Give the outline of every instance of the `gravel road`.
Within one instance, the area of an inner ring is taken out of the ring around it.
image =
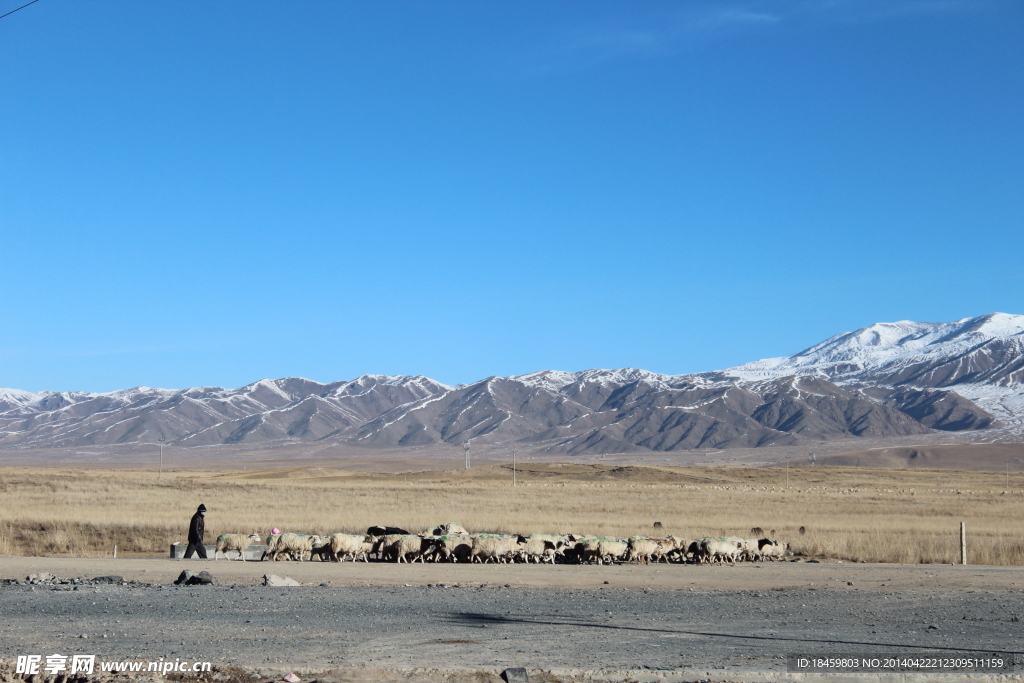
[[[111,585],[51,588],[13,585],[0,587],[0,656],[10,659],[19,654],[97,654],[99,659],[191,659],[261,670],[323,671],[349,665],[446,668],[477,667],[492,670],[508,667],[598,669],[664,668],[685,671],[784,671],[786,653],[859,654],[918,651],[923,648],[970,651],[1024,651],[1024,597],[1019,590],[845,590],[819,587],[736,590],[620,588],[541,588],[435,584],[425,585],[270,588],[246,585],[188,587]]]

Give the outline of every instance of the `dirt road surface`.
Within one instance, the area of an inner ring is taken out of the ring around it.
[[[9,660],[20,654],[96,654],[100,660],[189,659],[239,667],[279,681],[281,672],[349,672],[327,680],[426,680],[460,671],[471,680],[490,680],[506,666],[530,668],[532,680],[720,680],[724,681],[819,680],[785,673],[787,654],[863,655],[941,651],[964,654],[982,652],[1024,653],[1024,568],[923,565],[919,566],[786,563],[729,567],[655,566],[402,565],[371,563],[260,563],[134,559],[0,558],[0,578],[22,578],[43,571],[67,578],[116,575],[154,585],[58,586],[7,585],[0,588],[0,656]],[[220,586],[175,587],[169,584],[183,568],[211,571]],[[286,575],[310,585],[296,588],[272,588],[254,585],[266,573]],[[916,680],[873,676],[841,680]]]

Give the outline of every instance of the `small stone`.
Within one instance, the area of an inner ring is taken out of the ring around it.
[[[124,581],[123,577],[114,575],[110,575],[106,576],[94,577],[91,581],[94,584],[110,584],[123,583]]]
[[[185,584],[189,585],[216,585],[216,579],[208,572],[204,571],[196,575],[190,577]]]
[[[283,677],[283,680],[288,683],[299,683],[301,680],[299,676],[293,673],[289,673]]]
[[[522,667],[513,667],[505,669],[500,676],[508,683],[530,683],[526,669]]]
[[[289,577],[282,577],[272,574],[265,574],[263,586],[281,587],[284,586],[300,586],[301,584],[297,581]]]
[[[847,584],[848,586],[852,586],[855,584],[851,581],[848,581]]]
[[[604,583],[602,584],[608,585],[610,581],[606,580],[602,582]]]
[[[81,639],[88,639],[88,635],[86,634],[82,634],[78,637]]]

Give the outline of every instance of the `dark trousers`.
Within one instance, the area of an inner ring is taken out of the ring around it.
[[[205,547],[202,543],[189,543],[185,552],[184,557],[186,559],[190,559],[194,552],[198,554],[199,558],[203,559],[207,559],[207,553]]]

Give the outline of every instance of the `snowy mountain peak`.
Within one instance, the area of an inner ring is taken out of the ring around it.
[[[793,374],[794,370],[815,368],[830,376],[838,371],[844,374],[866,370],[899,362],[909,362],[924,358],[931,360],[961,355],[973,348],[991,341],[1024,341],[1024,316],[999,313],[992,314],[945,323],[924,323],[909,321],[874,324],[852,332],[837,335],[789,357],[764,359],[725,370],[724,374],[740,378],[760,378]]]
[[[53,392],[33,392],[9,388],[0,388],[0,402],[6,402],[18,405],[26,405],[38,401]]]
[[[966,323],[965,327],[966,331],[997,338],[1006,338],[1024,335],[1024,315],[1007,314],[997,312],[973,318],[965,319],[957,322]]]
[[[387,447],[456,443],[546,442],[566,453],[600,453],[791,444],[804,440],[921,434],[931,430],[960,431],[997,427],[1024,436],[1024,316],[993,313],[946,323],[895,322],[875,324],[835,336],[791,356],[762,360],[721,371],[690,375],[665,375],[635,368],[592,369],[575,372],[548,370],[510,377],[490,377],[468,385],[448,386],[424,376],[371,375],[325,384],[299,377],[263,379],[237,389],[207,386],[176,390],[139,387],[109,392],[34,392],[0,388],[0,448],[35,448],[150,443],[156,434],[182,446],[251,443],[332,441]]]
[[[75,395],[87,398],[98,396],[105,396],[120,400],[130,401],[142,395],[170,396],[180,392],[178,390],[155,388],[144,386],[140,386],[132,388],[101,393],[90,393],[66,392],[62,395],[68,396]]]
[[[529,386],[540,388],[556,392],[569,385],[579,382],[593,382],[601,384],[618,383],[618,384],[642,381],[658,386],[666,385],[673,377],[636,368],[620,368],[618,369],[592,369],[575,372],[571,372],[550,370],[509,377],[508,379],[519,381]]]
[[[760,360],[722,371],[721,376],[741,381],[758,381],[791,375],[817,375],[839,384],[877,384],[920,389],[951,388],[1006,421],[1019,422],[1024,406],[1024,316],[999,313],[991,314],[944,323],[923,323],[908,321],[874,324],[849,333],[837,335],[792,356]]]

